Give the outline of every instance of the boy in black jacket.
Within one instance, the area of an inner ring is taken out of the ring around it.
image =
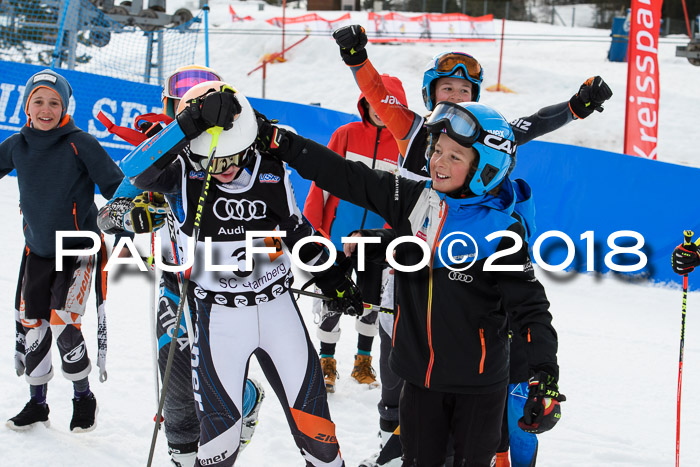
[[[455,439],[454,465],[489,466],[495,463],[508,381],[509,358],[508,321],[513,318],[522,330],[532,377],[521,426],[526,431],[541,432],[551,429],[560,417],[559,402],[565,399],[558,391],[557,339],[543,287],[535,278],[524,237],[523,225],[512,217],[515,200],[513,184],[506,175],[515,157],[516,147],[511,126],[499,113],[482,104],[441,102],[437,106],[427,124],[432,135],[429,182],[416,182],[346,161],[315,143],[275,127],[260,116],[260,135],[268,153],[289,163],[299,174],[338,197],[367,208],[384,217],[396,234],[418,243],[396,247],[396,263],[408,266],[419,265],[416,271],[396,270],[400,306],[396,314],[390,366],[406,381],[399,406],[404,465],[440,465],[444,462],[448,433]]]
[[[72,90],[66,79],[48,68],[32,76],[26,84],[23,99],[23,107],[28,117],[27,125],[0,144],[0,178],[16,168],[19,187],[26,245],[21,265],[16,302],[18,348],[15,359],[17,375],[24,374],[30,386],[31,399],[20,413],[6,422],[8,427],[21,432],[40,422],[48,426],[49,407],[46,402],[47,383],[54,376],[51,361],[51,340],[54,333],[61,357],[63,375],[74,384],[73,415],[69,428],[74,432],[92,431],[95,427],[96,401],[88,382],[91,365],[80,326],[93,270],[97,270],[98,312],[100,327],[98,362],[101,380],[105,380],[106,329],[104,325],[104,297],[101,290],[106,289],[106,276],[92,254],[63,258],[62,269],[56,266],[56,232],[61,231],[90,231],[99,235],[96,219],[97,209],[94,203],[95,183],[107,198],[112,197],[124,175],[94,137],[76,127],[72,118],[66,112]],[[93,245],[90,239],[83,237],[64,238],[63,247],[67,249],[88,249]],[[102,244],[101,257],[107,254]]]

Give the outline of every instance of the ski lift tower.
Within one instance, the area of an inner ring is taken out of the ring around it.
[[[165,13],[166,5],[166,0],[148,0],[148,7],[144,9],[144,0],[123,1],[120,5],[115,5],[113,0],[89,0],[107,14],[113,21],[129,26],[136,26],[143,30],[148,41],[144,69],[144,82],[150,82],[152,70],[157,69],[158,83],[163,81],[163,29],[167,26],[175,27],[187,24],[193,19],[192,13],[184,8],[180,8],[171,15]],[[154,50],[155,49],[156,60],[153,64]]]

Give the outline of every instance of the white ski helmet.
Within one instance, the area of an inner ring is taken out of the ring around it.
[[[228,130],[222,131],[219,137],[213,162],[213,174],[222,173],[232,165],[243,166],[248,156],[254,152],[253,146],[257,136],[258,129],[256,116],[246,97],[229,84],[219,81],[208,81],[196,85],[186,92],[179,104],[177,110],[178,115],[193,99],[201,97],[211,92],[221,91],[225,87],[232,89],[241,107],[241,112],[234,119],[233,127]],[[191,160],[197,167],[202,160],[208,158],[211,149],[212,135],[208,132],[203,132],[201,135],[191,141],[189,147]]]

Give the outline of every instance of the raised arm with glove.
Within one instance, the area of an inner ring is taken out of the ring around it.
[[[178,123],[187,140],[195,139],[208,129],[217,126],[221,127],[225,130],[231,129],[233,125],[234,117],[242,111],[242,107],[236,98],[234,92],[228,88],[222,91],[212,92],[201,97],[191,100],[188,104],[176,117]]]
[[[590,115],[596,110],[602,113],[603,109],[602,104],[612,97],[613,93],[610,88],[600,76],[596,76],[588,79],[581,85],[578,92],[569,100],[569,105],[572,112],[578,119],[584,119]]]
[[[348,25],[340,28],[333,32],[333,37],[340,48],[341,59],[348,65],[359,65],[367,59],[367,53],[365,49],[368,39],[364,28],[359,25]]]

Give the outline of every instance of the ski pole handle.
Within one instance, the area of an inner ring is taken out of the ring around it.
[[[694,233],[692,230],[684,230],[683,234],[684,236],[684,241],[683,245],[686,246],[691,244]]]

